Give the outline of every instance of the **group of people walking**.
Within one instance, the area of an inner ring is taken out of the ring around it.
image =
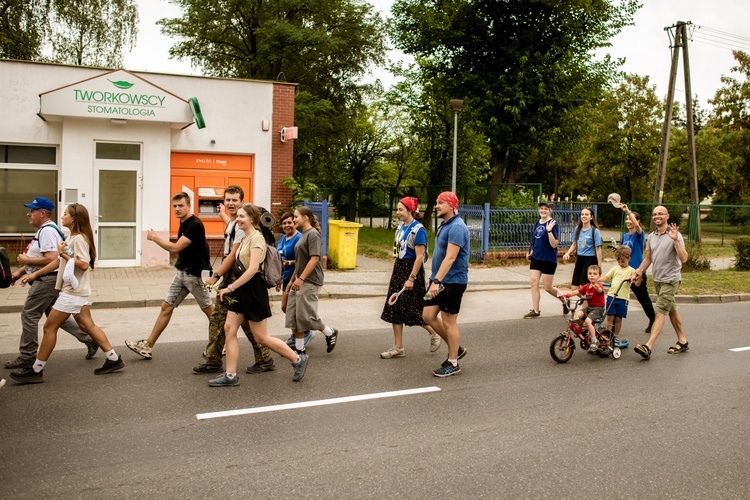
[[[523,317],[528,319],[540,317],[540,280],[545,291],[562,302],[563,313],[568,314],[566,299],[573,294],[582,295],[587,302],[578,319],[587,326],[593,336],[593,324],[607,312],[607,327],[617,336],[627,315],[630,291],[635,295],[649,321],[645,331],[651,335],[646,343],[636,345],[634,350],[645,359],[650,359],[653,346],[668,316],[677,336],[677,342],[666,351],[671,354],[685,353],[689,348],[675,300],[681,281],[681,267],[689,259],[683,238],[676,224],[668,224],[669,216],[667,208],[660,205],[653,208],[652,214],[655,230],[646,237],[642,227],[640,214],[629,209],[627,205],[618,202],[616,206],[625,214],[625,224],[628,232],[623,235],[620,245],[614,249],[618,264],[602,279],[602,238],[591,208],[582,209],[572,244],[562,257],[567,261],[576,252],[576,262],[571,283],[576,292],[565,294],[553,286],[553,279],[557,266],[557,247],[559,243],[559,227],[552,217],[552,209],[548,203],[540,202],[538,208],[540,219],[535,223],[531,247],[526,256],[530,263],[530,274],[532,309]],[[646,272],[650,266],[652,270],[657,299],[653,304],[648,292]],[[605,304],[599,297],[603,293],[602,282],[612,282]],[[628,339],[618,339],[621,347],[628,347]],[[596,336],[591,339],[592,350],[596,349]]]
[[[317,310],[319,292],[323,284],[322,240],[316,215],[305,205],[280,217],[284,234],[277,243],[271,231],[262,224],[260,207],[243,203],[244,191],[238,186],[228,186],[219,213],[226,225],[223,261],[205,282],[201,272],[211,269],[205,230],[200,219],[191,214],[190,196],[182,192],[172,196],[172,210],[180,222],[177,241],[171,242],[149,229],[147,239],[178,255],[175,276],[148,338],[124,341],[128,348],[145,359],[152,359],[153,349],[176,309],[190,293],[209,320],[208,339],[201,361],[192,372],[222,374],[208,382],[211,387],[238,386],[239,332],[240,326],[253,347],[255,363],[245,370],[250,374],[276,369],[271,351],[291,361],[294,382],[303,379],[309,362],[305,347],[319,330],[324,336],[329,354],[338,342],[339,331],[323,322]],[[44,369],[54,348],[60,327],[86,345],[88,360],[101,348],[107,358],[95,374],[108,374],[125,366],[104,332],[93,321],[88,300],[91,293],[90,274],[97,257],[88,210],[77,202],[66,206],[60,221],[70,232],[68,239],[50,218],[55,206],[50,199],[39,197],[26,205],[29,223],[38,230],[26,250],[17,256],[21,266],[12,276],[12,284],[31,285],[21,314],[22,330],[18,358],[5,363],[16,383],[43,383]],[[381,319],[393,326],[394,345],[379,356],[385,359],[404,357],[403,326],[420,326],[428,333],[430,352],[436,352],[444,341],[448,349],[447,359],[431,373],[440,378],[462,373],[458,363],[468,352],[461,344],[457,319],[468,283],[469,229],[458,214],[459,201],[454,192],[443,192],[436,198],[435,213],[440,222],[436,235],[429,279],[424,269],[428,253],[427,235],[415,197],[404,197],[397,205],[398,226],[394,240],[395,262]],[[652,217],[656,228],[646,240],[639,214],[622,205],[628,229],[616,254],[619,266],[606,277],[615,284],[626,282],[625,292],[611,294],[607,301],[608,327],[619,331],[632,289],[648,318],[649,340],[633,349],[647,360],[668,316],[677,334],[677,342],[668,353],[684,353],[689,347],[674,300],[681,281],[680,268],[688,257],[683,238],[664,206],[654,207]],[[523,318],[540,317],[540,281],[544,290],[561,301],[567,314],[566,294],[553,286],[560,235],[550,204],[541,201],[527,258],[530,262],[532,308]],[[562,259],[577,255],[572,284],[580,295],[594,289],[588,300],[601,293],[602,238],[591,209],[584,208],[572,244]],[[269,334],[267,320],[271,315],[268,288],[260,273],[266,256],[276,245],[283,261],[282,308],[291,337],[285,342]],[[596,298],[579,319],[589,325],[601,315],[602,302]],[[652,305],[646,286],[646,270],[651,266],[658,300]],[[43,313],[47,315],[42,342],[38,344],[38,325]],[[211,301],[210,288],[217,290],[215,301]]]

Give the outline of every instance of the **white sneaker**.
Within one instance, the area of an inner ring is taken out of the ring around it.
[[[594,354],[597,352],[598,348],[598,342],[592,342],[589,347],[588,351],[590,354]]]
[[[125,341],[126,346],[134,352],[146,359],[152,359],[152,347],[148,345],[145,339],[136,341],[126,340]]]
[[[436,333],[430,335],[430,352],[434,352],[438,350],[440,346],[442,341],[440,336]]]
[[[380,354],[381,358],[385,359],[396,358],[405,356],[404,350],[403,348],[399,348],[394,344],[389,350]]]

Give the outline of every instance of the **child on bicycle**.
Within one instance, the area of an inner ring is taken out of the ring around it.
[[[615,256],[618,265],[611,268],[602,281],[611,283],[610,289],[607,295],[606,312],[607,310],[606,328],[612,332],[617,338],[621,329],[622,322],[627,316],[628,305],[630,294],[630,277],[634,274],[634,270],[629,264],[631,253],[630,247],[622,245],[615,250]],[[620,347],[627,347],[628,343],[627,339],[620,340]]]
[[[603,318],[605,309],[605,299],[604,288],[600,281],[602,272],[601,267],[597,265],[590,265],[587,269],[587,275],[589,282],[581,286],[575,291],[565,294],[566,299],[572,296],[579,296],[587,303],[576,313],[575,318],[580,326],[585,325],[589,333],[587,340],[589,343],[589,352],[596,352],[598,345],[594,323]]]

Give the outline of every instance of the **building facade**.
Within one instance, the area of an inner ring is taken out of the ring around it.
[[[293,175],[294,100],[296,85],[287,83],[212,78],[112,70],[21,61],[0,60],[0,94],[5,105],[5,119],[0,122],[0,241],[13,252],[23,250],[33,234],[23,205],[37,196],[46,196],[62,207],[70,203],[81,203],[89,209],[97,240],[99,266],[108,267],[169,265],[169,254],[145,238],[148,229],[154,229],[164,237],[176,237],[178,222],[171,213],[170,196],[182,190],[191,195],[193,212],[203,220],[208,235],[217,248],[224,229],[216,208],[227,184],[238,184],[246,191],[245,200],[267,208],[274,215],[289,208],[292,193],[281,181]],[[52,217],[59,222],[60,207]]]

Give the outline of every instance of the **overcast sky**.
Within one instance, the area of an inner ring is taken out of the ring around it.
[[[689,45],[689,53],[693,94],[697,95],[703,107],[721,85],[720,76],[728,73],[735,63],[730,50],[737,49],[750,53],[750,31],[746,28],[750,13],[750,2],[746,0],[683,0],[676,2],[661,0],[641,0],[644,5],[636,14],[635,25],[627,28],[611,42],[613,46],[607,51],[613,56],[626,58],[624,71],[648,76],[652,84],[657,85],[657,96],[666,97],[671,61],[670,39],[664,28],[673,25],[678,21],[689,21],[693,22],[692,41]],[[191,68],[189,63],[169,59],[168,51],[174,41],[160,34],[156,21],[164,17],[177,17],[180,13],[179,9],[165,0],[138,0],[140,21],[137,47],[125,57],[124,67],[130,70],[160,72],[179,74],[201,74]],[[683,67],[681,54],[677,81],[675,99],[684,103]],[[394,81],[385,70],[375,69],[367,81],[379,77],[387,87]],[[394,0],[370,0],[377,9],[388,15]],[[402,57],[396,52],[391,52],[392,59]]]

